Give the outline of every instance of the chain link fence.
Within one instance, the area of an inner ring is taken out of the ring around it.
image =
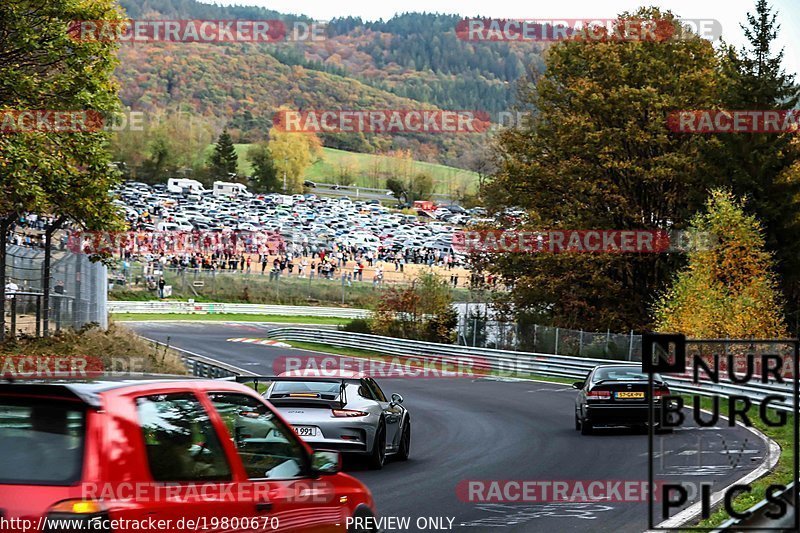
[[[636,361],[641,361],[641,335],[635,335],[632,331],[628,333],[596,332],[571,329],[487,318],[485,314],[460,312],[457,338],[458,344],[469,346],[593,358]]]
[[[163,297],[208,302],[258,303],[281,305],[310,305],[343,306],[357,308],[371,308],[379,301],[387,288],[411,285],[411,281],[377,280],[374,275],[355,277],[350,271],[333,273],[329,276],[321,275],[316,272],[311,276],[309,270],[301,277],[296,270],[290,275],[254,267],[250,272],[238,270],[209,270],[154,266],[136,262],[124,262],[120,261],[110,273],[109,278],[111,290],[110,297],[115,300],[155,300]],[[452,288],[454,299],[466,299],[468,290],[464,288]],[[163,292],[159,282],[163,278],[164,282]]]
[[[73,253],[56,244],[51,252],[50,287],[49,299],[44,297],[44,249],[9,244],[7,248],[5,280],[6,285],[5,320],[4,328],[7,335],[15,336],[20,335],[41,336],[66,328],[78,329],[90,323],[97,323],[103,328],[107,328],[107,268],[100,263],[92,263],[87,255]],[[45,305],[50,310],[45,314]]]

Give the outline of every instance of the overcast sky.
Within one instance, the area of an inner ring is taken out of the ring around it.
[[[342,16],[359,16],[367,20],[387,19],[399,12],[436,12],[462,15],[466,17],[481,16],[496,18],[527,19],[552,18],[568,19],[583,18],[611,18],[623,11],[632,11],[643,5],[652,5],[671,10],[680,17],[690,19],[716,19],[722,24],[724,40],[739,45],[744,44],[744,36],[739,24],[746,22],[746,13],[754,10],[755,0],[603,0],[565,0],[545,3],[517,0],[405,0],[401,2],[384,0],[201,0],[208,3],[259,5],[284,13],[304,14],[321,21]],[[771,4],[779,13],[778,20],[782,28],[779,37],[779,45],[785,48],[785,69],[796,74],[800,69],[800,0],[771,0]]]

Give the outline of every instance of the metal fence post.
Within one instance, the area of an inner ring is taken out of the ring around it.
[[[11,300],[11,324],[10,335],[12,339],[16,338],[16,326],[17,314],[16,301],[17,303],[16,295],[12,295]]]
[[[61,316],[62,302],[63,298],[59,297],[54,299],[55,309],[55,327],[57,333],[61,330]]]
[[[535,352],[537,351],[536,347],[537,339],[537,331],[538,325],[536,324],[534,324],[534,331],[533,342],[532,351]]]
[[[583,333],[582,329],[580,330],[579,331],[579,356],[582,356],[583,354]]]
[[[554,354],[559,354],[558,350],[559,336],[559,328],[557,327],[556,326],[555,337]]]
[[[73,301],[73,314],[72,319],[74,328],[77,329],[81,327],[81,276],[82,272],[81,256],[77,254],[75,256],[75,298]]]
[[[41,336],[42,316],[42,296],[37,294],[36,299],[36,336],[37,338]]]
[[[634,333],[632,329],[630,332],[629,345],[628,361],[632,360],[633,346]]]

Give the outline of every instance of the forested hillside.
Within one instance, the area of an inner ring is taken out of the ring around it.
[[[117,76],[122,86],[121,96],[124,104],[134,110],[189,112],[209,120],[217,130],[227,125],[238,142],[261,141],[270,127],[273,113],[281,106],[293,109],[331,109],[432,108],[476,110],[496,113],[513,107],[517,81],[529,69],[541,69],[540,49],[534,44],[474,43],[458,40],[455,31],[457,16],[412,13],[398,16],[388,21],[367,22],[352,18],[335,19],[327,24],[327,39],[317,42],[261,44],[241,43],[207,44],[169,43],[122,45]],[[325,146],[361,152],[384,152],[390,150],[410,150],[416,159],[468,167],[475,148],[485,145],[486,135],[398,135],[390,136],[338,134],[323,136]],[[190,0],[119,0],[130,18],[194,19],[255,19],[311,20],[252,6],[218,6]]]

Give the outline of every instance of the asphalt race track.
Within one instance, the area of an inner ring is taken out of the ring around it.
[[[647,529],[647,502],[479,504],[461,502],[456,494],[456,485],[465,480],[648,480],[647,436],[628,429],[609,429],[584,437],[573,426],[575,390],[561,385],[542,382],[477,379],[377,379],[387,396],[395,392],[402,394],[413,419],[411,458],[407,463],[389,461],[382,471],[370,471],[358,461],[347,461],[345,471],[362,480],[372,490],[380,516],[409,517],[412,531],[419,517],[444,517],[444,529],[453,518],[453,528],[465,532],[501,531],[506,532],[640,532]],[[717,428],[677,428],[674,434],[656,437],[655,448],[659,453],[656,467],[659,479],[713,482],[715,492],[760,466],[767,452],[764,443],[744,428],[723,426],[722,421]],[[265,324],[228,323],[156,322],[128,324],[143,336],[263,375],[273,374],[272,361],[280,355],[303,355],[301,350],[228,342],[231,337],[258,337],[273,326]]]

